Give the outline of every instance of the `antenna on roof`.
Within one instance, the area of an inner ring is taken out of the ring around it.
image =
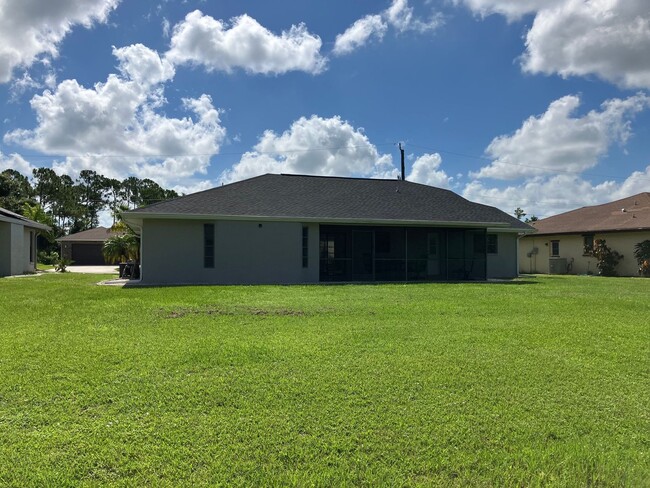
[[[399,147],[401,158],[401,180],[405,180],[405,164],[404,147],[403,149],[402,144],[400,141],[399,146]]]

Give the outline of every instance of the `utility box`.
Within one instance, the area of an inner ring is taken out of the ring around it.
[[[549,261],[549,274],[567,274],[567,258],[550,258]]]

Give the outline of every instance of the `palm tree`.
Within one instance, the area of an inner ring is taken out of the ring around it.
[[[640,273],[645,276],[650,276],[650,240],[645,240],[635,245],[634,251],[634,255],[640,267],[639,270]]]
[[[128,233],[113,236],[107,239],[104,244],[102,250],[105,258],[109,263],[123,262],[131,260],[138,261],[139,257],[139,243],[137,237],[133,234]]]

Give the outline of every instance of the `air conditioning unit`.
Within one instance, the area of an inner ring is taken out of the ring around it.
[[[549,274],[567,274],[567,258],[550,258],[549,261]]]

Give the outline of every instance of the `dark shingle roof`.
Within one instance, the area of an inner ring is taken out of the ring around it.
[[[0,207],[0,216],[4,218],[0,220],[4,220],[15,223],[21,224],[27,227],[36,229],[41,230],[47,231],[51,230],[49,226],[36,222],[25,217],[21,215]]]
[[[471,202],[451,191],[406,181],[373,179],[269,174],[154,204],[126,213],[126,218],[133,217],[145,218],[149,215],[163,215],[167,216],[198,215],[232,217],[259,217],[297,219],[362,221],[385,220],[459,223],[463,222],[490,223],[531,231],[530,227],[496,208]]]
[[[617,231],[650,229],[650,193],[646,192],[601,205],[585,207],[540,220],[532,224],[540,234],[581,233],[590,232]]]
[[[108,228],[99,226],[95,228],[68,235],[57,239],[58,242],[103,242],[111,236],[121,234],[118,232],[113,232]]]

